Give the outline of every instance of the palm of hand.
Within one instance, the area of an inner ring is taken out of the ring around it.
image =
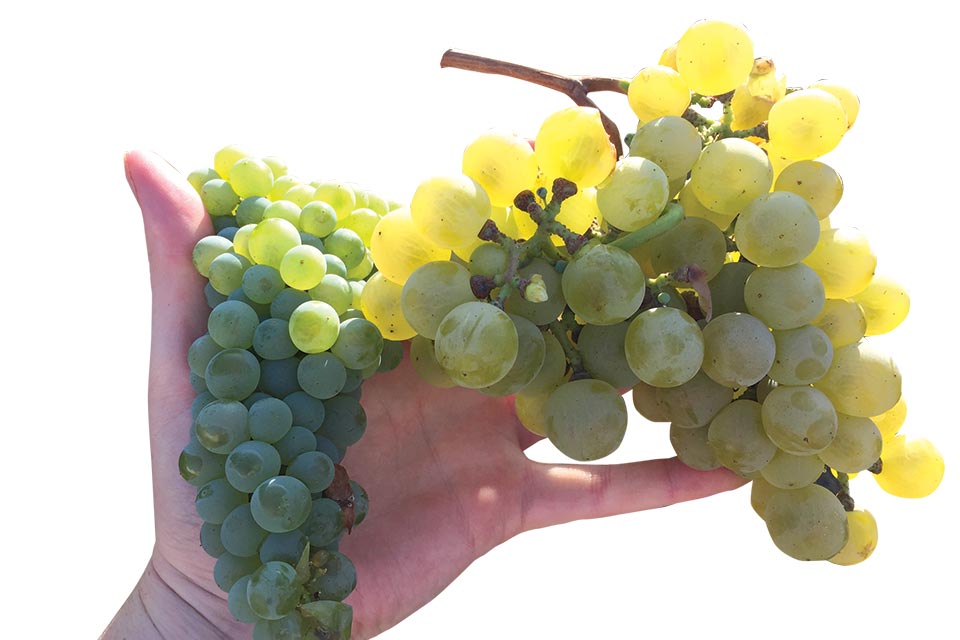
[[[538,438],[526,432],[514,417],[511,400],[490,398],[465,389],[437,390],[420,380],[407,359],[394,372],[378,375],[363,385],[363,402],[369,420],[366,435],[348,451],[344,466],[370,495],[371,516],[343,540],[341,547],[357,566],[358,587],[348,600],[355,608],[354,638],[368,638],[392,626],[434,597],[476,558],[521,531],[578,519],[634,511],[700,497],[739,486],[742,481],[725,472],[695,473],[672,459],[613,466],[547,465],[528,461],[522,450]],[[212,577],[212,561],[198,545],[199,518],[194,509],[195,490],[177,474],[177,459],[187,438],[193,394],[184,357],[188,346],[204,329],[208,310],[197,302],[203,282],[186,258],[197,240],[211,231],[196,193],[173,169],[150,155],[132,154],[127,157],[127,175],[143,211],[151,269],[153,316],[149,401],[157,541],[152,564],[164,582],[181,584],[178,593],[227,637],[247,637],[250,628],[231,619]]]

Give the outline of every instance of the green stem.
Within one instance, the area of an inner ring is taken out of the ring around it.
[[[625,235],[612,242],[612,246],[628,251],[643,244],[673,228],[683,220],[684,216],[683,208],[677,203],[670,202],[658,219],[642,228]]]

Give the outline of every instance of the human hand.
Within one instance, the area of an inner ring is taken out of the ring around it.
[[[659,507],[736,488],[744,481],[727,471],[698,472],[671,458],[617,465],[546,464],[529,461],[523,451],[539,439],[517,421],[510,398],[490,398],[463,388],[439,390],[420,380],[407,359],[396,369],[364,382],[363,399],[369,426],[364,436],[346,455],[350,475],[364,486],[371,500],[371,516],[341,542],[341,549],[356,565],[359,585],[347,601],[354,607],[354,638],[367,639],[393,626],[432,599],[478,557],[521,532],[580,519],[595,518]],[[154,490],[156,545],[143,579],[103,636],[116,639],[137,629],[136,637],[249,638],[250,628],[233,620],[212,577],[213,561],[198,544],[200,521],[194,507],[195,489],[179,477],[177,460],[187,439],[193,390],[186,361],[187,347],[205,330],[208,308],[199,300],[203,282],[188,258],[196,241],[213,232],[196,192],[178,172],[155,155],[135,151],[126,157],[127,178],[142,209],[150,267],[153,306],[149,388],[149,414]]]

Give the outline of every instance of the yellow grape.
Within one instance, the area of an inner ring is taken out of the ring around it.
[[[289,175],[285,175],[279,177],[274,180],[273,186],[267,196],[267,198],[273,201],[284,199],[285,194],[296,185],[301,184],[299,180]]]
[[[723,232],[731,225],[737,214],[721,214],[713,211],[704,206],[697,198],[692,189],[688,183],[678,194],[678,200],[684,211],[685,217],[703,218],[711,222]]]
[[[629,155],[648,159],[656,163],[663,170],[672,186],[676,181],[682,189],[689,172],[698,158],[702,149],[702,141],[695,127],[685,119],[674,116],[665,116],[639,126],[630,144]]]
[[[704,148],[692,169],[689,185],[700,202],[710,210],[729,215],[737,214],[751,201],[769,191],[773,181],[773,169],[765,153],[753,143],[737,138],[726,138],[713,143]]]
[[[248,224],[239,228],[234,236],[233,242],[234,248],[234,252],[252,261],[252,257],[250,256],[248,243],[250,235],[257,225],[255,224]]]
[[[901,396],[896,405],[887,411],[877,416],[872,417],[872,419],[880,431],[883,439],[885,442],[896,436],[905,421],[907,414],[907,405],[904,398]]]
[[[252,260],[258,264],[265,264],[278,269],[285,254],[292,248],[301,244],[300,233],[293,224],[282,218],[270,218],[261,221],[250,233],[247,240],[249,253]]]
[[[667,177],[661,168],[653,161],[643,158],[629,156],[619,162],[610,177],[598,187],[596,201],[605,221],[614,226],[625,231],[635,231],[657,219],[669,199],[669,186]]]
[[[508,216],[508,209],[504,207],[493,206],[490,211],[488,218],[492,220],[496,223],[499,230],[511,238],[518,239],[518,233],[516,220]],[[465,262],[469,262],[470,257],[475,249],[481,245],[487,243],[476,236],[472,241],[461,247],[454,248],[453,252]]]
[[[575,106],[564,109],[553,114],[544,121],[536,137],[535,152],[540,168],[546,175],[565,178],[573,182],[581,189],[598,185],[612,172],[616,163],[616,150],[603,126],[599,111],[593,108]]]
[[[704,95],[719,95],[733,90],[742,83],[752,70],[754,61],[753,44],[745,30],[738,26],[720,21],[704,20],[693,24],[678,41],[676,55],[677,69],[691,90]]]
[[[843,183],[838,173],[829,166],[821,162],[810,160],[803,160],[791,164],[782,170],[776,180],[774,188],[777,191],[788,191],[803,197],[813,208],[820,220],[826,219],[837,205],[843,194]]]
[[[480,136],[468,145],[464,151],[461,171],[482,186],[494,207],[504,207],[511,206],[517,194],[525,190],[532,189],[538,174],[537,160],[533,150],[528,141],[514,134],[498,133],[488,133]]]
[[[758,58],[754,62],[750,75],[745,82],[736,89],[731,104],[734,116],[732,127],[735,131],[753,127],[767,119],[772,105],[786,95],[786,80],[784,75],[777,73],[773,61],[767,58]]]
[[[471,242],[477,235],[488,217],[491,206],[490,201],[486,193],[478,183],[468,176],[462,174],[457,176],[443,176],[430,178],[420,183],[415,192],[410,204],[410,215],[418,230],[435,244],[448,249],[463,246]]]
[[[857,564],[867,559],[873,552],[877,545],[878,539],[878,530],[876,520],[870,512],[864,509],[846,512],[848,533],[848,539],[843,548],[834,556],[828,560],[836,565],[847,566]]]
[[[517,235],[516,238],[526,240],[533,236],[537,229],[537,225],[526,212],[511,206],[508,211],[507,216],[508,223],[512,225],[516,230]]]
[[[370,251],[380,273],[393,282],[402,285],[415,269],[428,262],[449,259],[449,251],[438,246],[423,236],[414,224],[408,209],[402,208],[390,212],[382,218],[375,228],[371,240]]]
[[[896,364],[891,358],[864,342],[860,342],[835,350],[831,367],[825,376],[815,383],[814,387],[820,389],[832,402],[838,412],[859,417],[869,417],[881,414],[895,406],[901,395],[902,377]]]
[[[820,313],[812,323],[826,333],[834,348],[840,348],[857,342],[864,337],[866,329],[866,320],[862,310],[859,305],[851,300],[841,299],[827,299]]]
[[[875,276],[864,290],[854,296],[853,300],[859,304],[863,311],[866,321],[866,335],[870,336],[888,333],[897,327],[908,315],[910,304],[909,294],[899,283],[890,278],[882,276]]]
[[[556,220],[575,233],[582,234],[586,232],[596,220],[601,219],[601,213],[598,204],[598,190],[593,187],[578,190],[577,194],[565,200],[562,204]],[[551,236],[555,244],[562,245],[563,241],[557,236]]]
[[[842,105],[847,118],[847,128],[852,127],[858,115],[860,106],[859,99],[853,91],[847,87],[837,83],[826,81],[818,81],[809,87],[813,89],[820,89],[829,93],[838,99]]]
[[[228,145],[215,153],[213,167],[222,179],[229,179],[231,169],[235,163],[244,158],[252,156],[253,155],[236,145]]]
[[[400,301],[403,287],[387,279],[382,272],[378,272],[369,279],[361,294],[361,310],[366,318],[378,328],[385,339],[396,341],[407,340],[417,335],[415,331],[406,320],[402,312]]]
[[[552,387],[544,393],[534,394],[517,393],[514,397],[514,405],[516,417],[527,430],[537,435],[547,437],[546,428],[547,428],[545,407],[550,394],[556,387]]]
[[[934,445],[925,439],[906,440],[905,436],[897,436],[885,443],[882,454],[883,470],[874,476],[877,482],[883,490],[892,495],[907,498],[921,498],[930,495],[940,485],[944,472],[944,459]]]
[[[249,157],[238,161],[230,168],[229,180],[236,193],[242,198],[254,196],[266,196],[272,188],[274,179],[272,171],[268,165],[260,159]]]
[[[819,241],[811,254],[802,261],[816,272],[823,282],[827,298],[849,298],[863,291],[870,283],[876,267],[877,259],[870,247],[866,236],[857,229],[847,228],[822,230]]]
[[[681,116],[690,105],[690,90],[678,72],[668,67],[659,65],[642,69],[631,81],[628,90],[628,103],[641,122],[649,122],[662,116]]]
[[[847,129],[847,118],[841,102],[831,94],[819,89],[805,89],[789,94],[772,107],[769,115],[768,124],[770,141],[785,156],[794,160],[813,159],[823,155],[834,149],[839,143]]]
[[[659,60],[658,64],[672,69],[677,70],[677,43],[675,43],[668,47],[663,51]]]
[[[787,158],[778,148],[769,141],[762,141],[756,144],[765,151],[773,169],[774,181],[776,181],[785,169],[794,163],[794,159]]]

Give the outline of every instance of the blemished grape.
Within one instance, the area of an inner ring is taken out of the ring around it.
[[[638,315],[630,324],[625,339],[625,356],[630,368],[640,380],[656,387],[675,387],[683,384],[695,376],[700,369],[704,359],[704,344],[702,332],[696,322],[684,312],[668,307],[661,307],[648,310]]]
[[[773,169],[767,156],[760,148],[748,141],[736,138],[727,138],[706,146],[692,168],[689,186],[699,202],[712,211],[722,214],[732,215],[738,213],[753,200],[769,191],[774,179]]]
[[[663,171],[670,182],[680,179],[684,180],[699,156],[702,149],[703,143],[695,127],[685,119],[675,116],[667,116],[654,119],[639,126],[630,144],[629,155],[647,159],[657,164]]]
[[[516,327],[507,314],[493,305],[478,301],[460,304],[445,316],[438,327],[435,345],[436,359],[443,371],[458,384],[470,388],[488,387],[501,379],[511,370],[518,352],[518,337]]]
[[[644,158],[631,156],[621,160],[612,173],[597,189],[597,206],[605,221],[618,228],[627,231],[637,230],[655,220],[664,208],[669,198],[669,188],[667,176],[657,164]]]
[[[763,515],[772,539],[781,551],[799,560],[827,560],[841,551],[848,539],[847,516],[839,500],[828,490],[816,484],[800,488],[776,491],[767,500]]]
[[[705,326],[702,333],[704,345],[703,370],[708,376],[721,385],[733,388],[747,387],[760,381],[769,371],[775,359],[776,347],[774,337],[765,324],[753,316],[742,313],[729,313],[715,318]]]
[[[594,460],[607,456],[618,448],[625,434],[627,423],[626,407],[622,397],[613,387],[603,381],[584,379],[562,384],[551,393],[544,406],[546,434],[552,443],[563,453],[574,460],[585,461]]]
[[[448,261],[433,261],[418,267],[410,276],[404,284],[400,302],[404,317],[419,334],[433,340],[436,336],[436,331],[444,317],[454,308],[461,304],[476,300],[470,285],[470,273],[464,266]]]
[[[738,248],[745,258],[758,266],[775,267],[785,267],[799,262],[813,251],[819,238],[820,230],[818,219],[813,209],[803,198],[792,193],[775,191],[759,197],[746,206],[737,219],[735,234]]]
[[[757,402],[741,399],[733,402],[720,411],[711,421],[708,428],[707,441],[719,461],[727,468],[741,475],[748,475],[759,471],[770,462],[778,449],[767,436],[761,420],[761,406]]]
[[[900,397],[902,380],[898,367],[891,358],[864,342],[859,342],[836,350],[831,367],[825,376],[815,383],[816,388],[820,389],[835,406],[838,412],[860,417],[871,417],[881,414],[895,406]]]
[[[572,263],[568,264],[562,275],[563,296],[570,307],[579,317],[592,324],[603,325],[616,324],[625,320],[639,309],[643,299],[646,283],[643,271],[631,255],[622,249],[608,245],[599,245],[583,249]]]
[[[625,340],[631,323],[627,321],[613,325],[586,325],[580,331],[577,341],[577,345],[584,367],[594,378],[605,381],[616,388],[621,389],[635,386],[640,380],[628,364],[625,348]],[[554,366],[549,375],[551,381],[555,387],[566,370],[566,362],[565,357],[561,363]],[[551,333],[552,342],[561,357],[563,356],[562,348]]]
[[[836,410],[827,397],[817,389],[807,386],[778,386],[767,395],[762,406],[763,426],[768,436],[780,449],[795,455],[811,455],[822,451],[829,446],[836,436],[838,425],[838,418]]]
[[[760,267],[747,278],[744,289],[745,303],[751,314],[761,320],[774,330],[794,329],[812,322],[821,313],[825,300],[824,284],[815,272],[805,264],[800,263],[780,268]]]

